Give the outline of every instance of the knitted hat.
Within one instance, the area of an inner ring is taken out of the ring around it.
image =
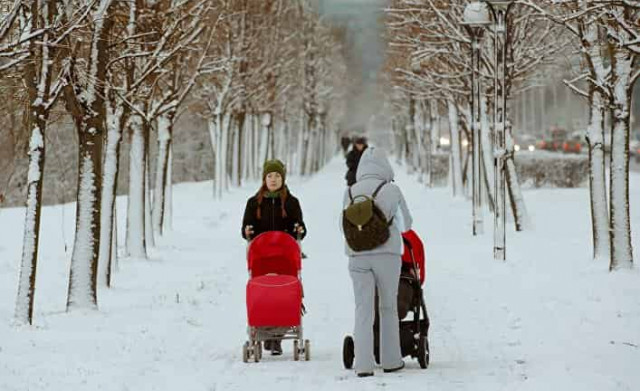
[[[365,145],[367,144],[367,140],[366,137],[360,136],[361,137],[356,137],[354,141],[354,144],[361,144]]]
[[[286,168],[283,162],[277,159],[272,160],[268,160],[264,162],[262,176],[264,180],[269,173],[276,172],[280,174],[284,180],[286,176]]]

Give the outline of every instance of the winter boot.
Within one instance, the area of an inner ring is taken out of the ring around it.
[[[390,373],[395,372],[401,370],[405,367],[405,365],[404,361],[401,362],[403,363],[399,366],[395,368],[385,369],[383,369],[384,373]]]

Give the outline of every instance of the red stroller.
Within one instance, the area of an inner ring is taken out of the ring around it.
[[[278,231],[269,231],[259,235],[250,243],[247,255],[249,278],[246,289],[246,298],[249,340],[243,346],[243,361],[247,363],[252,356],[255,362],[259,362],[262,356],[262,343],[272,339],[293,339],[294,360],[298,361],[302,354],[307,362],[310,358],[310,340],[303,340],[302,313],[302,300],[303,292],[300,273],[301,269],[301,253],[299,245],[289,234]]]

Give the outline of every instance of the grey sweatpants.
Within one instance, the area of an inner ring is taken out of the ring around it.
[[[349,257],[349,269],[353,284],[355,300],[355,325],[354,329],[355,365],[356,373],[373,372],[374,367],[373,340],[374,308],[374,300],[375,288],[377,287],[379,295],[380,333],[380,360],[383,368],[390,369],[400,366],[402,361],[400,346],[397,301],[398,287],[401,265],[400,255],[386,254],[377,254],[365,256]]]

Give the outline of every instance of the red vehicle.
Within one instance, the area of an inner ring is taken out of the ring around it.
[[[582,149],[582,143],[579,139],[573,138],[563,142],[562,147],[562,151],[566,153],[581,153]]]
[[[568,153],[582,153],[583,143],[580,135],[574,135],[569,137],[567,130],[563,129],[564,128],[552,127],[549,137],[545,138],[538,144],[538,148],[544,150]]]
[[[538,149],[546,150],[551,151],[562,151],[564,142],[567,140],[567,131],[564,129],[556,127],[553,127],[550,132],[549,136],[544,138],[538,145]]]
[[[302,354],[307,362],[310,358],[310,340],[303,340],[302,313],[301,251],[298,243],[289,234],[278,231],[269,231],[259,235],[250,243],[247,255],[247,260],[250,277],[246,289],[246,299],[249,339],[243,346],[243,361],[247,363],[252,356],[255,362],[259,362],[262,357],[262,342],[274,339],[292,339],[294,347],[294,360],[298,361]]]

